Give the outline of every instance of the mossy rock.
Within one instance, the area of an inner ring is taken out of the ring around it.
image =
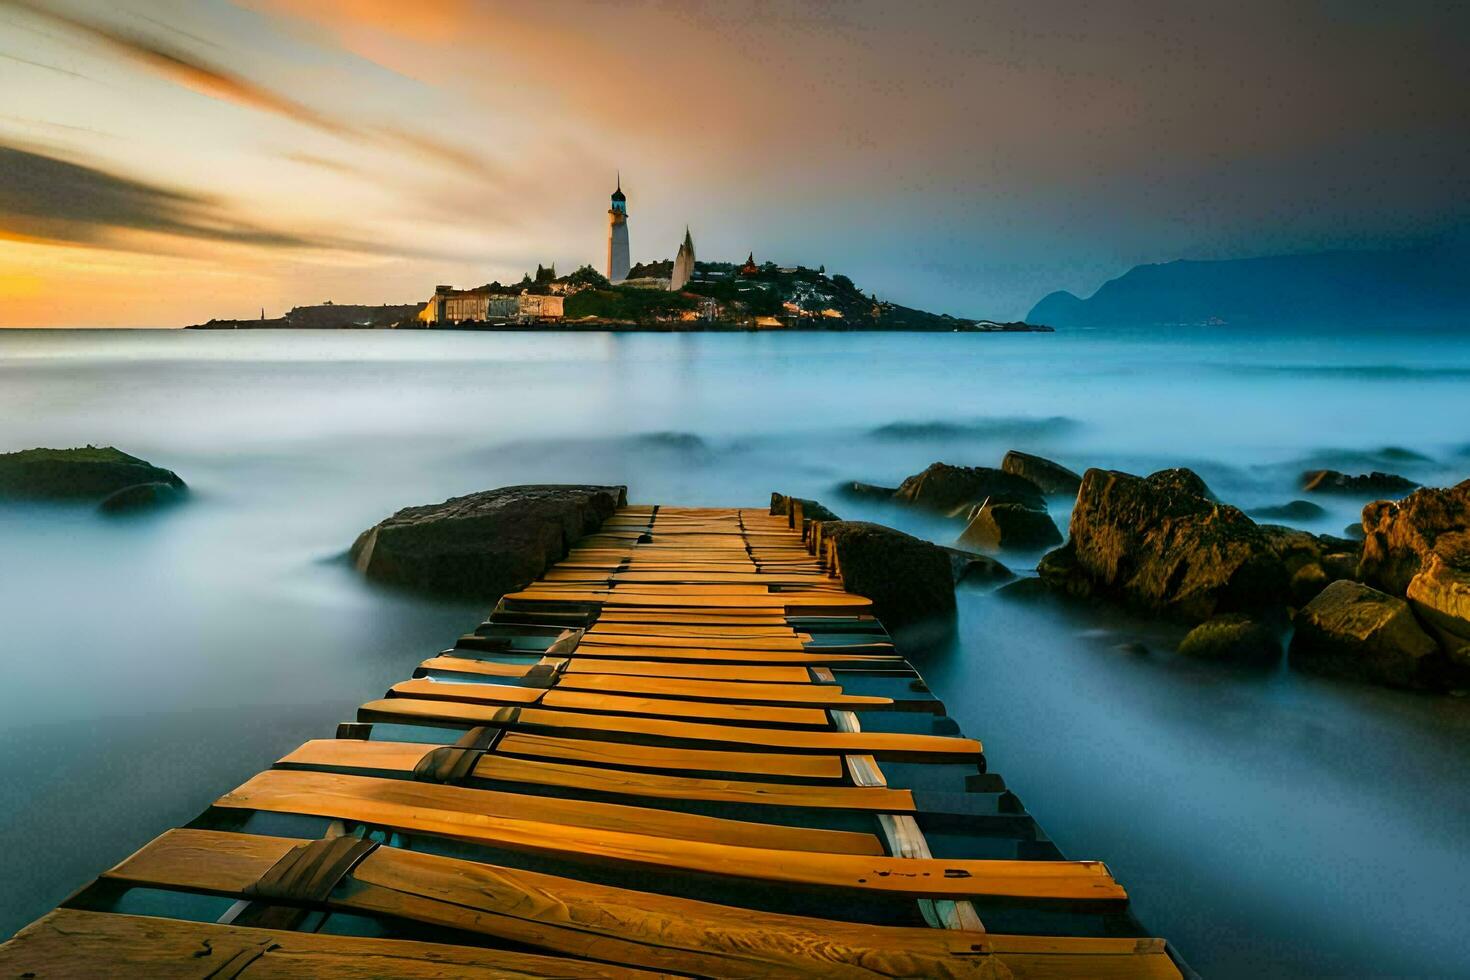
[[[1192,629],[1179,644],[1178,650],[1181,654],[1199,659],[1269,665],[1279,661],[1283,651],[1278,633],[1256,618],[1242,614],[1223,614],[1209,619]]]
[[[143,484],[163,484],[177,491],[185,490],[186,484],[176,474],[111,447],[89,447],[68,449],[36,449],[0,454],[0,498],[51,500],[102,500],[122,489]]]

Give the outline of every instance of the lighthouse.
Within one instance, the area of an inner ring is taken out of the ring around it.
[[[626,197],[621,189],[619,172],[617,188],[611,196],[611,204],[608,212],[609,220],[607,264],[607,278],[613,282],[619,282],[627,279],[630,267],[630,255]]]

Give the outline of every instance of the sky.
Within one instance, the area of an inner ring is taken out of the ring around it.
[[[879,298],[961,316],[1016,319],[1054,288],[1085,295],[1137,263],[1415,244],[1470,222],[1470,4],[1281,0],[1246,3],[862,0],[539,0],[523,3],[470,0],[0,0],[0,326],[178,326],[215,317],[275,316],[297,304],[423,302],[439,282],[468,287],[554,263],[559,271],[604,263],[608,197],[621,170],[634,262],[671,258],[688,224],[702,260],[766,259],[842,272]]]

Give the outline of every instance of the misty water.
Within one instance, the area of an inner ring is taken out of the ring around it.
[[[479,620],[485,608],[404,597],[366,584],[341,559],[355,534],[399,507],[499,485],[534,482],[628,483],[632,501],[757,507],[775,490],[822,499],[844,516],[879,520],[949,544],[959,523],[836,496],[834,486],[853,479],[890,484],[934,461],[993,466],[1010,447],[1041,453],[1079,469],[1195,467],[1222,498],[1247,508],[1294,500],[1299,472],[1313,466],[1392,470],[1431,484],[1470,476],[1470,340],[1451,334],[1234,333],[1219,329],[1106,335],[513,335],[474,333],[0,331],[0,449],[111,444],[178,472],[193,488],[188,503],[140,518],[106,519],[88,506],[0,504],[0,934],[9,934],[166,827],[178,824],[303,740],[320,736]],[[1116,613],[1025,602],[978,589],[962,591],[956,642],[915,656],[932,687],[1069,857],[1104,859],[1130,891],[1138,916],[1208,977],[1467,973],[1462,933],[1470,913],[1470,699],[1419,696],[1304,676],[1189,663],[1172,654],[1179,630]],[[1363,501],[1334,498],[1312,530],[1342,532]],[[1007,556],[1024,573],[1037,555]]]

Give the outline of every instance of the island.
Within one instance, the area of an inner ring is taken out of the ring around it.
[[[673,260],[634,265],[625,279],[614,283],[588,265],[562,276],[553,267],[541,266],[512,285],[495,282],[464,290],[441,284],[425,303],[372,306],[327,303],[295,308],[280,318],[215,319],[188,329],[400,329],[630,331],[668,332],[766,330],[961,332],[1052,332],[1052,327],[1021,321],[1005,322],[932,313],[887,301],[859,289],[849,277],[803,266],[784,267],[768,262],[757,265],[752,257],[745,263],[693,262],[686,281],[672,289]]]

